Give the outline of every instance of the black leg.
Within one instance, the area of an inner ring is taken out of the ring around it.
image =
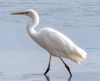
[[[68,71],[70,75],[71,78],[72,76],[69,66],[65,63],[61,57],[59,57],[65,66]]]
[[[51,56],[50,54],[50,56],[49,63],[47,69],[44,74],[45,75],[49,72],[50,68]]]

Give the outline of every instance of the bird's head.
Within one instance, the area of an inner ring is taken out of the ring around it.
[[[31,9],[29,9],[25,11],[22,11],[11,13],[11,15],[25,15],[31,17],[31,18],[34,17],[38,16],[38,14],[35,10]]]
[[[35,24],[38,24],[39,22],[39,17],[38,13],[34,10],[33,9],[29,9],[25,11],[15,12],[10,14],[13,15],[24,15],[30,17]]]
[[[10,13],[12,14],[10,15],[24,15],[30,17],[32,20],[32,25],[33,25],[37,26],[39,22],[39,17],[38,13],[34,10],[33,9],[29,9],[25,11]],[[29,23],[30,25],[30,22]]]

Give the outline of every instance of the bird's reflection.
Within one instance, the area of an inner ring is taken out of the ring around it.
[[[68,79],[68,81],[71,81],[72,77],[71,75]]]
[[[49,77],[50,76],[44,75],[47,81],[51,81]],[[71,75],[67,80],[67,81],[71,81],[72,77]]]
[[[47,81],[51,81],[50,80],[49,76],[45,75],[44,75]]]

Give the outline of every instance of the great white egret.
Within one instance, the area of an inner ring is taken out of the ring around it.
[[[63,61],[62,57],[65,58],[69,59],[77,63],[79,63],[84,60],[87,56],[87,54],[84,50],[80,48],[71,41],[68,37],[61,33],[51,28],[42,28],[38,33],[35,29],[35,26],[36,28],[39,22],[39,17],[38,13],[34,10],[32,9],[28,9],[28,10],[21,12],[16,12],[11,14],[14,15],[25,15],[31,18],[30,22],[27,25],[27,31],[31,38],[36,42],[43,48],[47,51],[49,52],[50,56],[49,63],[47,68],[44,74],[45,75],[47,74],[50,69],[51,56],[55,56],[61,59],[61,60],[70,74],[71,77],[72,75],[72,74],[68,65]]]

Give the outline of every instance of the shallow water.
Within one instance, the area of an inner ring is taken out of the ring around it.
[[[68,73],[65,69],[62,63],[57,58],[53,58],[51,66],[51,71],[49,72],[47,77],[43,75],[42,75],[46,68],[48,63],[48,59],[49,57],[47,52],[41,48],[34,42],[31,40],[27,33],[25,28],[26,24],[29,19],[30,18],[19,16],[14,16],[10,15],[11,12],[25,10],[30,8],[34,9],[39,13],[40,17],[40,23],[37,29],[38,30],[43,27],[47,27],[48,26],[53,28],[65,34],[69,37],[78,45],[88,52],[88,57],[83,63],[78,65],[70,61],[65,59],[66,62],[71,68],[73,76],[70,81],[99,81],[100,79],[100,58],[99,60],[100,54],[99,56],[100,50],[100,1],[98,0],[88,0],[84,1],[80,0],[49,0],[51,1],[43,0],[16,0],[17,1],[11,0],[1,0],[0,3],[0,81],[68,81],[69,75]]]

